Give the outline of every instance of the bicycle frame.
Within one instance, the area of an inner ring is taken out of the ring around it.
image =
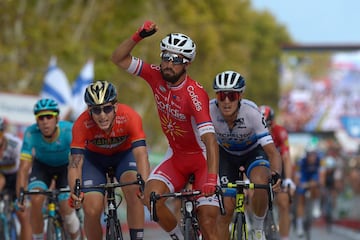
[[[232,224],[230,232],[230,240],[247,240],[248,238],[247,224],[246,220],[245,205],[246,202],[245,189],[251,190],[258,189],[268,189],[269,199],[268,203],[269,205],[269,210],[272,209],[273,194],[272,189],[271,183],[267,184],[257,184],[246,181],[244,181],[244,170],[240,170],[239,180],[235,181],[235,183],[227,183],[224,187],[228,188],[232,188],[236,189],[235,200],[235,212],[234,210],[235,215]],[[226,193],[226,189],[222,189]]]
[[[181,213],[182,217],[180,219],[184,234],[184,240],[201,240],[201,233],[199,223],[196,212],[196,197],[202,195],[201,191],[197,190],[187,189],[186,188],[179,192],[159,194],[154,193],[156,192],[151,192],[150,197],[150,216],[152,221],[158,222],[159,220],[156,209],[156,202],[163,198],[176,198],[181,200]],[[215,193],[219,200],[220,211],[223,216],[225,212],[223,202],[223,198],[222,191],[218,186]],[[189,183],[191,184],[193,180],[191,177]]]
[[[159,220],[156,209],[156,202],[163,198],[177,198],[181,200],[181,224],[184,230],[184,240],[188,240],[192,239],[199,240],[201,234],[199,225],[196,213],[196,201],[195,197],[201,195],[201,191],[195,190],[184,189],[183,191],[171,193],[159,194],[152,192],[150,196],[150,212],[151,220],[158,222]]]
[[[0,239],[1,237],[5,240],[9,240],[16,239],[17,237],[16,225],[14,208],[13,207],[13,203],[11,195],[6,191],[5,191],[0,194]]]
[[[62,218],[59,212],[58,197],[61,193],[70,193],[70,188],[51,189],[45,190],[35,189],[29,190],[25,190],[21,187],[19,198],[20,203],[23,204],[24,199],[25,195],[34,195],[41,194],[47,196],[47,214],[46,218],[48,218],[46,235],[47,239],[62,240],[66,240],[66,234],[64,229],[63,222]]]
[[[132,185],[140,185],[140,191],[143,191],[145,183],[140,174],[137,174],[137,180],[132,182],[120,183],[114,183],[114,173],[112,168],[109,168],[107,172],[107,183],[93,186],[81,186],[80,179],[76,179],[75,190],[75,195],[79,197],[80,195],[80,191],[86,189],[96,189],[105,190],[107,198],[107,207],[108,213],[105,212],[106,216],[106,240],[123,240],[122,231],[120,221],[117,214],[117,210],[120,205],[122,201],[122,197],[117,205],[116,201],[114,188],[122,187]]]

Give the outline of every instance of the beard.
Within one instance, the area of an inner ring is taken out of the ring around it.
[[[162,76],[165,81],[173,84],[177,82],[184,73],[186,73],[186,71],[184,67],[183,70],[177,74],[170,68],[168,68],[162,69],[161,67],[160,71]]]

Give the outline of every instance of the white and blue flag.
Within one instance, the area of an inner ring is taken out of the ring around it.
[[[56,57],[51,57],[48,68],[45,74],[43,86],[40,96],[42,98],[51,98],[55,100],[59,104],[60,110],[60,116],[65,119],[69,109],[71,98],[71,89],[66,75],[62,69],[57,66],[57,61]]]
[[[80,73],[77,78],[73,84],[72,89],[72,99],[71,103],[72,109],[72,115],[71,117],[74,121],[87,107],[87,106],[84,100],[84,94],[87,86],[93,82],[94,76],[94,63],[92,59],[89,59],[85,65],[83,67]]]

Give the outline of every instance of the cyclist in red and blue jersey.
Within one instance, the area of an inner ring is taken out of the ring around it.
[[[145,187],[145,204],[149,207],[150,192],[162,193],[180,191],[184,186],[191,174],[195,174],[194,189],[201,189],[205,196],[199,197],[198,215],[201,231],[206,240],[216,240],[220,238],[215,227],[217,216],[219,212],[217,199],[214,195],[218,181],[218,146],[216,142],[214,127],[209,114],[209,98],[206,92],[199,83],[190,78],[187,71],[195,57],[196,51],[195,43],[187,36],[181,33],[171,33],[160,41],[161,59],[160,66],[148,63],[129,54],[140,40],[153,34],[158,30],[156,24],[150,21],[146,21],[131,38],[124,40],[113,53],[112,60],[116,65],[132,74],[142,77],[150,86],[153,92],[163,132],[166,136],[169,144],[169,148],[162,162],[153,170]],[[160,226],[174,239],[184,239],[174,215],[166,205],[164,201],[159,201],[157,208]]]
[[[150,165],[148,159],[145,134],[143,130],[142,120],[138,113],[128,106],[117,102],[117,91],[114,85],[106,81],[99,80],[89,85],[86,89],[84,97],[86,103],[88,107],[78,118],[75,122],[73,128],[73,137],[71,145],[71,154],[68,173],[69,184],[73,193],[76,180],[78,177],[84,186],[92,186],[107,183],[106,174],[109,167],[114,169],[116,180],[120,182],[134,182],[137,178],[137,171],[146,180],[150,170]],[[101,216],[103,212],[104,191],[91,189],[89,190],[84,190],[85,194],[80,200],[74,193],[69,204],[75,207],[76,201],[83,201],[84,219],[84,226],[87,238],[90,240],[97,240],[102,239],[102,235]],[[142,240],[144,237],[144,226],[145,216],[143,203],[138,197],[139,186],[135,185],[121,187],[127,203],[127,221],[129,228],[131,240]]]
[[[23,142],[21,151],[20,166],[17,176],[17,196],[19,196],[21,186],[22,188],[46,190],[50,188],[54,179],[56,188],[65,188],[68,186],[67,177],[67,166],[69,161],[70,145],[72,137],[72,122],[59,120],[59,108],[57,103],[54,99],[43,98],[36,102],[34,109],[34,114],[36,119],[36,123],[30,126],[25,130]],[[31,200],[30,215],[32,228],[33,240],[44,240],[43,234],[44,222],[42,209],[46,196],[42,195],[31,195]],[[70,234],[72,239],[78,239],[80,236],[80,222],[74,210],[68,206],[67,201],[69,197],[68,193],[59,194],[60,213],[64,219],[65,227]],[[19,204],[20,209],[25,209],[24,205]]]
[[[276,147],[280,153],[282,161],[282,168],[283,170],[281,174],[282,180],[282,190],[276,194],[276,202],[278,207],[279,215],[279,231],[281,240],[289,240],[290,227],[291,223],[290,214],[290,202],[289,196],[292,196],[294,191],[296,187],[292,179],[293,173],[292,174],[293,166],[290,157],[290,150],[288,138],[288,132],[284,127],[280,125],[275,122],[275,113],[271,106],[263,105],[259,107],[265,119],[268,128],[272,136],[274,143]]]
[[[266,127],[266,123],[256,104],[248,99],[244,99],[243,96],[245,89],[245,79],[240,73],[233,71],[224,71],[215,76],[213,84],[213,88],[216,94],[216,99],[210,100],[210,112],[215,128],[218,144],[219,142],[220,168],[220,180],[222,184],[226,184],[230,182],[234,182],[239,179],[239,171],[240,167],[244,167],[247,176],[251,182],[258,184],[268,184],[270,179],[273,177],[276,184],[273,187],[277,192],[280,188],[281,158]],[[254,194],[250,200],[250,205],[253,215],[252,228],[250,234],[252,239],[257,239],[261,240],[265,239],[265,235],[263,227],[268,204],[268,192],[264,189],[255,189]],[[229,239],[229,225],[231,221],[235,207],[235,200],[230,196],[225,196],[224,201],[226,212],[226,216],[219,216],[218,227],[221,234],[225,239]]]

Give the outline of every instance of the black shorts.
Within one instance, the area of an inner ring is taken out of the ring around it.
[[[263,165],[269,167],[269,163],[268,158],[263,148],[259,145],[258,147],[246,154],[242,156],[235,155],[231,154],[226,151],[221,147],[219,147],[219,172],[220,180],[221,184],[226,184],[230,182],[234,182],[239,179],[239,175],[240,171],[239,170],[240,166],[244,166],[247,177],[249,177],[251,171],[253,167]]]

